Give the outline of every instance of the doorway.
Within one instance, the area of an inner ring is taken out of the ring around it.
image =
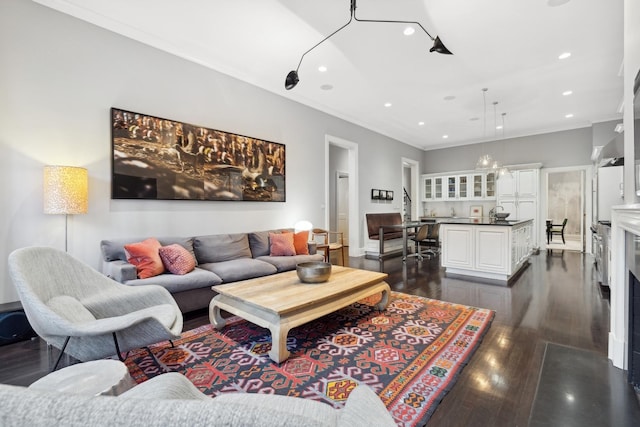
[[[344,241],[344,245],[348,247],[349,237],[349,176],[347,172],[338,171],[336,174],[336,208],[335,212],[336,230],[342,233]]]
[[[419,162],[408,158],[402,158],[402,172],[403,208],[403,219],[407,221],[414,220],[418,220],[421,215],[421,206],[419,190],[420,186],[419,166]]]
[[[562,168],[546,170],[545,175],[546,204],[544,212],[544,219],[552,222],[554,230],[561,230],[563,221],[567,220],[564,230],[564,242],[561,234],[553,233],[549,239],[545,235],[545,242],[547,242],[547,249],[564,249],[585,252],[585,218],[586,172],[584,168]]]
[[[357,257],[364,254],[364,248],[360,241],[361,237],[359,223],[358,184],[358,144],[334,136],[326,135],[325,140],[325,227],[336,231],[341,226],[344,234],[344,240],[343,245],[348,247],[348,254],[352,257]],[[343,214],[338,214],[339,209]]]

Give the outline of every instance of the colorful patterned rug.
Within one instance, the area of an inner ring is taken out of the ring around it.
[[[375,296],[291,330],[287,342],[291,357],[279,365],[268,358],[271,342],[269,331],[237,317],[227,319],[227,326],[219,331],[207,325],[185,332],[173,349],[167,341],[150,347],[153,357],[144,349],[136,350],[126,361],[132,376],[139,383],[165,372],[176,371],[185,375],[204,393],[212,396],[227,392],[271,393],[317,400],[341,409],[352,388],[365,383],[377,392],[399,426],[424,426],[441,400],[454,384],[458,374],[467,363],[489,328],[494,316],[494,311],[392,292],[389,306],[381,313],[370,305],[381,297]]]

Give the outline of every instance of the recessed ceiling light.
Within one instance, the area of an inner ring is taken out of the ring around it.
[[[568,91],[564,91],[562,94],[563,96],[567,96],[572,95],[573,92],[570,90],[566,90]]]
[[[326,91],[331,90],[333,89],[333,85],[329,84],[324,84],[320,86],[320,90],[321,89]]]
[[[393,105],[389,102],[387,102],[383,105],[386,107],[387,107],[387,108],[392,106]]]
[[[320,72],[325,72],[327,71],[327,67],[323,65],[321,66],[319,66],[318,69]]]
[[[418,123],[419,126],[424,126],[425,124],[425,122],[421,121],[419,122]]]
[[[547,0],[547,5],[551,7],[555,7],[563,5],[569,2],[571,0]]]
[[[403,32],[404,35],[409,36],[414,34],[415,32],[415,28],[411,27],[406,27]]]
[[[503,128],[503,126],[502,125],[498,125],[497,127],[496,125],[496,129],[499,130]]]
[[[456,99],[456,97],[452,95],[448,95],[450,96],[445,96],[443,99],[446,101],[450,101]]]
[[[559,59],[561,60],[569,58],[571,55],[571,53],[569,52],[565,52],[561,54],[560,54],[558,58]]]
[[[573,118],[574,116],[574,115],[570,113],[571,114],[567,114],[566,113],[565,118]]]
[[[442,136],[443,139],[447,139],[449,136],[445,134],[445,135]]]

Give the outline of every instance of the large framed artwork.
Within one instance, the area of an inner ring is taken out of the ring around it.
[[[277,143],[124,110],[111,108],[112,137],[112,199],[201,200],[226,201],[286,201],[285,174],[286,149],[284,144]]]

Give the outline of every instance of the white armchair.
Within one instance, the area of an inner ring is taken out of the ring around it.
[[[120,284],[103,275],[89,266],[60,250],[44,247],[29,247],[16,250],[9,255],[9,271],[28,319],[35,332],[47,342],[73,357],[81,361],[99,359],[116,354],[121,358],[121,353],[162,341],[178,338],[182,332],[183,324],[182,314],[170,293],[160,286],[150,285],[133,287]]]

